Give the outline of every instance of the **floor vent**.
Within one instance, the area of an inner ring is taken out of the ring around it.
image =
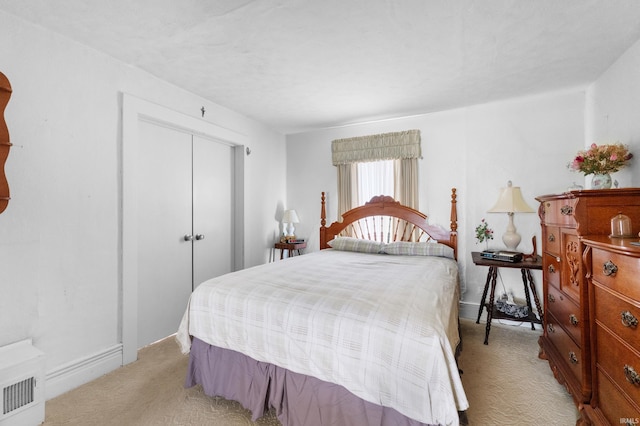
[[[35,426],[44,422],[44,354],[33,346],[31,340],[29,339],[0,348],[0,388],[2,392],[2,398],[0,402],[0,426],[8,425]]]

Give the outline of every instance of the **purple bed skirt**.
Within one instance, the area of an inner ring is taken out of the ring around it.
[[[424,426],[424,424],[411,419],[388,407],[384,407],[365,401],[351,393],[342,386],[322,381],[313,377],[292,372],[272,364],[257,361],[241,353],[212,346],[194,337],[192,344],[185,387],[191,387],[199,383],[208,396],[220,396],[226,399],[237,401],[244,407],[252,412],[253,421],[263,416],[270,407],[274,407],[277,417],[284,426],[311,426],[320,425],[363,426]]]

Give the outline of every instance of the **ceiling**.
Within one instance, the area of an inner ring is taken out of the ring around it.
[[[640,1],[632,0],[189,0],[120,0],[98,1],[74,0],[0,0],[0,9],[104,52],[220,105],[260,121],[285,134],[366,121],[420,114],[566,88],[584,87],[599,76],[640,37]]]

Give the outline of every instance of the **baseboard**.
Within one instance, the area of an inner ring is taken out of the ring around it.
[[[479,307],[479,303],[475,303],[463,301],[459,302],[459,317],[475,321],[477,318]],[[486,310],[483,310],[481,320],[484,321],[486,320]]]
[[[78,360],[57,368],[46,373],[45,399],[48,400],[71,390],[79,386],[97,378],[118,368],[122,365],[123,355],[123,348],[121,343],[112,347],[82,359]]]

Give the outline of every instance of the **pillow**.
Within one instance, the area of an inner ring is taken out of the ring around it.
[[[392,255],[426,256],[434,256],[445,257],[453,259],[454,255],[453,248],[441,243],[427,242],[412,242],[399,241],[395,242],[389,243],[383,247],[383,252]]]
[[[359,252],[364,253],[380,253],[382,250],[382,243],[375,241],[355,238],[353,237],[338,237],[326,243],[335,250]]]

